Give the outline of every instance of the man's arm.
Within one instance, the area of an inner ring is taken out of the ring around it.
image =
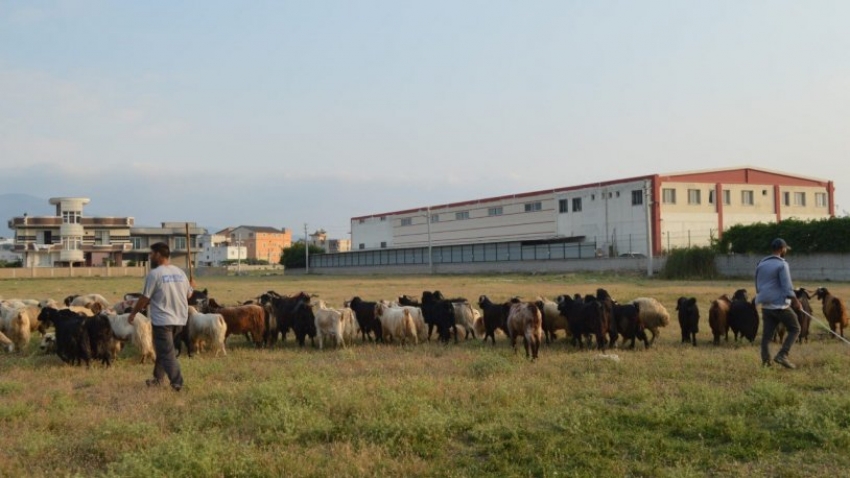
[[[128,317],[128,323],[132,324],[137,313],[146,308],[150,301],[150,299],[144,295],[139,297],[134,306]]]

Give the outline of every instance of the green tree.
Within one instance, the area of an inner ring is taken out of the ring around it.
[[[287,268],[305,268],[305,244],[302,242],[293,243],[289,248],[284,249],[281,257],[280,264],[284,265]],[[325,252],[322,248],[314,245],[309,245],[309,255],[320,254]]]

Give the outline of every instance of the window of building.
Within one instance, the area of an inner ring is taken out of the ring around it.
[[[94,237],[94,245],[109,245],[109,230],[95,230]],[[185,238],[184,241],[185,243]]]
[[[569,204],[567,199],[560,199],[559,202],[559,213],[568,213],[569,211]]]
[[[43,243],[46,244],[52,244],[52,231],[44,231],[43,236]]]
[[[439,222],[439,214],[433,214],[432,216],[431,214],[430,221],[431,223],[435,223]]]
[[[688,189],[688,204],[697,205],[701,204],[701,190],[697,189]]]
[[[502,205],[497,207],[493,207],[488,209],[488,216],[501,216],[503,213],[503,209]]]
[[[590,198],[591,198],[592,201],[595,200],[595,194],[591,194]]]
[[[785,206],[789,206],[791,205],[790,192],[783,192],[783,205]]]
[[[816,207],[826,207],[827,205],[826,197],[826,193],[815,193],[815,199]]]
[[[81,211],[62,211],[62,217],[63,223],[68,224],[79,224],[81,221]]]
[[[620,197],[620,191],[616,191],[615,195],[617,196],[615,197]]]
[[[806,193],[804,192],[795,192],[794,195],[794,205],[797,206],[806,206]]]
[[[723,201],[724,205],[731,205],[731,191],[729,190],[723,190]]]
[[[69,236],[62,238],[62,242],[63,250],[79,250],[82,242],[82,238],[78,236]]]
[[[412,225],[412,218],[402,218],[401,221],[401,226],[408,226]]]
[[[140,237],[130,237],[130,242],[132,249],[141,249],[143,248],[142,243],[142,238]]]
[[[358,220],[359,225],[360,224],[363,224],[365,221],[366,220],[362,218]]]
[[[538,201],[539,202],[526,203],[525,206],[525,212],[533,212],[542,210],[542,202]]]
[[[185,250],[186,248],[186,238],[184,237],[179,237],[179,236],[174,238],[174,249],[177,250]]]
[[[644,195],[642,190],[633,190],[631,193],[632,198],[631,202],[633,206],[642,205],[643,205],[643,197]]]
[[[386,221],[386,216],[381,216],[380,219],[381,222]]]
[[[662,190],[663,204],[676,204],[676,190],[671,188],[666,188]]]
[[[708,203],[711,204],[715,204],[715,190],[711,189],[708,192]]]
[[[363,243],[359,243],[358,248],[358,249],[363,250],[365,249],[365,244]]]
[[[578,197],[580,198],[573,198],[572,201],[572,211],[575,212],[581,212],[582,210],[582,198]]]
[[[754,192],[751,190],[744,190],[743,192],[742,190],[741,200],[743,205],[754,205]]]
[[[456,212],[455,216],[456,220],[464,220],[469,219],[469,211],[458,211],[460,212]]]
[[[387,243],[384,241],[383,240],[380,244],[381,249],[382,248],[386,248],[387,247]]]

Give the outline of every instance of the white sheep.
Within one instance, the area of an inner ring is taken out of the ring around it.
[[[189,306],[189,318],[187,323],[190,346],[200,353],[203,343],[209,343],[215,350],[214,356],[218,357],[219,351],[227,356],[225,341],[227,333],[227,326],[223,315],[216,313],[201,313],[193,306]]]
[[[376,307],[375,315],[377,320],[380,322],[382,330],[382,336],[385,341],[389,339],[399,339],[404,345],[409,337],[412,339],[414,344],[418,344],[417,331],[417,326],[413,318],[410,308],[406,307],[392,307],[379,303]]]
[[[16,350],[23,353],[31,338],[30,321],[30,315],[27,307],[9,307],[5,305],[0,305],[0,333],[5,334],[8,340],[13,344],[7,347],[9,352]]]
[[[136,314],[133,324],[129,323],[128,318],[130,314],[125,313],[123,314],[107,314],[113,334],[118,341],[130,341],[140,351],[141,355],[140,363],[145,363],[146,359],[150,358],[151,362],[154,362],[156,357],[153,345],[151,320],[142,314]],[[113,353],[117,354],[118,348]]]
[[[665,327],[669,324],[670,318],[669,314],[664,306],[660,302],[653,298],[646,298],[642,297],[631,301],[639,307],[639,318],[644,327],[650,330],[652,334],[650,344],[654,343],[656,336],[660,333],[658,329],[661,327]]]

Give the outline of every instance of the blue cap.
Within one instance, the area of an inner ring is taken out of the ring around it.
[[[771,249],[774,250],[778,250],[782,248],[791,249],[788,245],[784,240],[780,238],[775,238],[771,243]]]

